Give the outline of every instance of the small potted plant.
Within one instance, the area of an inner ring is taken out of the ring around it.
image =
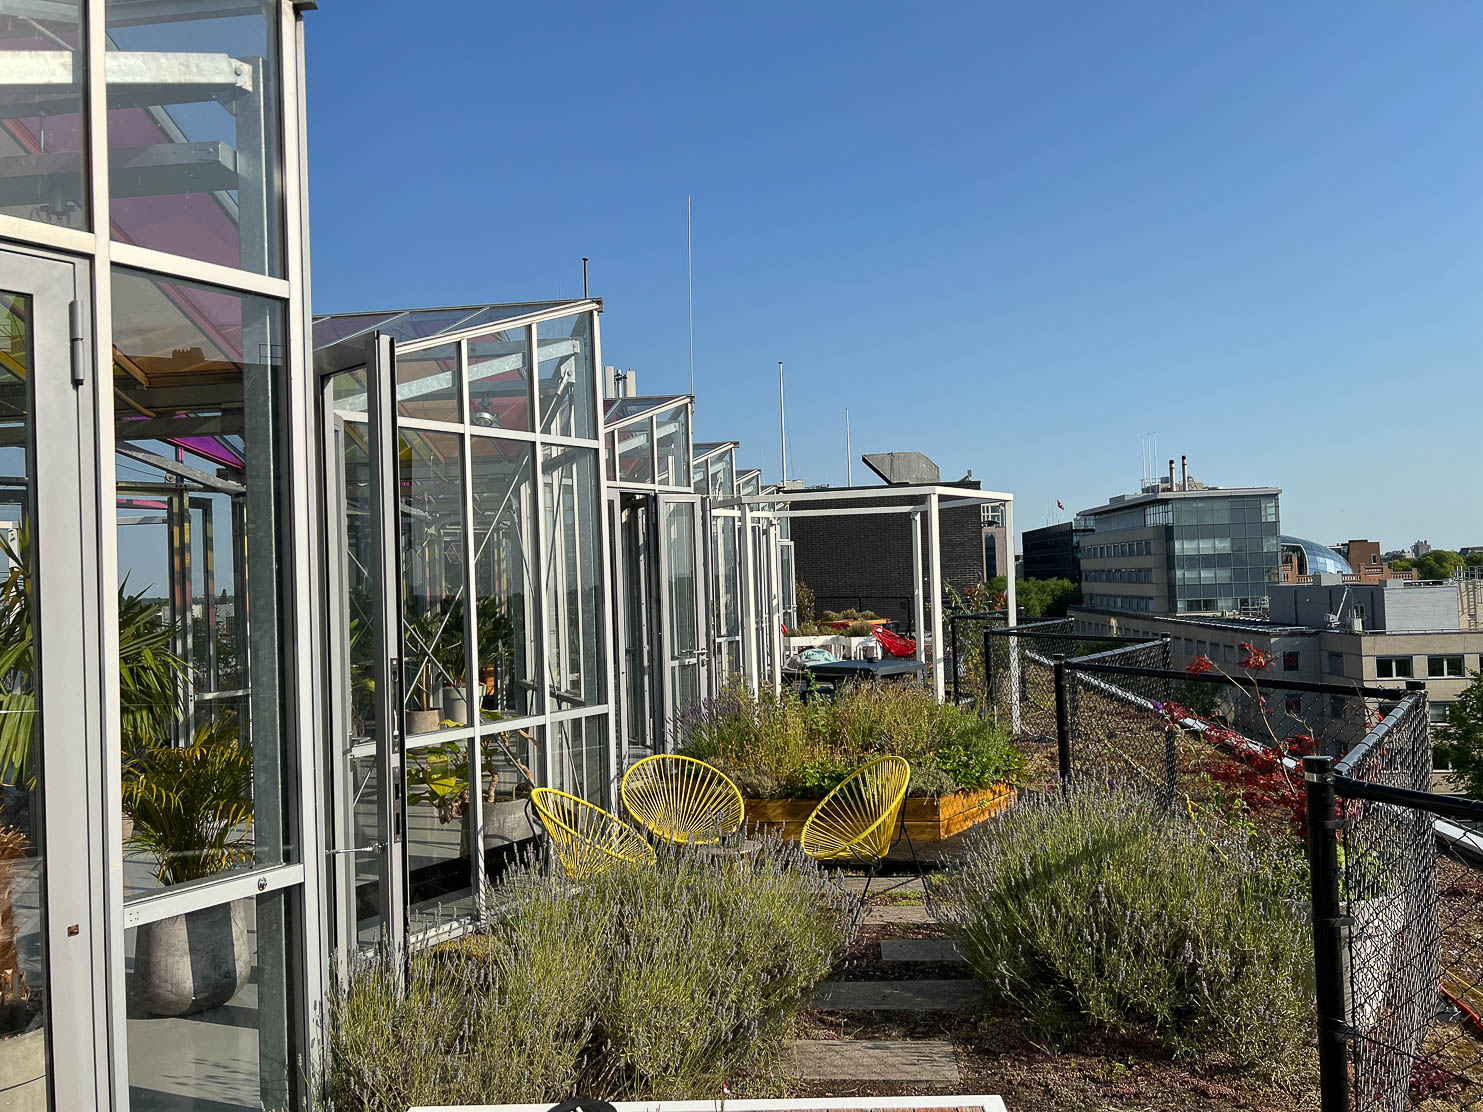
[[[128,846],[151,854],[157,862],[156,876],[162,885],[176,885],[208,877],[254,861],[251,750],[238,742],[232,727],[209,724],[199,727],[189,747],[153,744],[129,755],[125,766],[123,808],[134,824]],[[253,962],[247,931],[247,898],[147,923],[137,929],[132,994],[137,1005],[157,1016],[178,1016],[207,1010],[226,1003],[246,986]]]

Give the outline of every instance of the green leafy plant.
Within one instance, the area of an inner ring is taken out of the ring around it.
[[[163,885],[177,884],[210,876],[255,859],[251,834],[253,769],[251,752],[224,729],[204,723],[186,748],[161,743],[137,750],[125,765],[122,807],[135,826],[128,845],[153,855],[157,862],[156,876]]]
[[[999,728],[965,708],[938,704],[930,692],[908,684],[868,684],[851,686],[831,700],[766,693],[755,699],[739,686],[728,688],[713,700],[681,716],[677,724],[681,752],[711,763],[740,783],[775,785],[778,792],[789,798],[820,798],[849,774],[877,755],[899,755],[912,765],[911,795],[931,795],[1016,781],[1024,769],[1024,758]]]

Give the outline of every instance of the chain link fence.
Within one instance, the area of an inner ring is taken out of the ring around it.
[[[1410,1108],[1483,1110],[1483,872],[1483,803],[1431,792],[1431,746],[1426,695],[1416,690],[1395,705],[1365,738],[1338,758],[1318,755],[1305,762],[1310,817],[1309,857],[1313,880],[1320,1047],[1324,1108],[1354,1112],[1384,1112]]]

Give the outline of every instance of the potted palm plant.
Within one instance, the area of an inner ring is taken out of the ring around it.
[[[182,884],[208,877],[255,860],[251,834],[253,765],[250,749],[238,743],[233,727],[207,723],[198,729],[189,747],[155,744],[132,753],[125,768],[124,811],[134,821],[130,847],[152,854],[157,864],[156,875],[162,885]],[[247,935],[247,899],[146,923],[136,933],[133,997],[138,1005],[153,1015],[178,1016],[224,1005],[246,985],[253,963]]]

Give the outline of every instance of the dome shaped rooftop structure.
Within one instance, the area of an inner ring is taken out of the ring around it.
[[[1291,557],[1295,562],[1297,575],[1316,575],[1328,573],[1352,574],[1352,568],[1345,558],[1333,549],[1313,541],[1285,535],[1279,538],[1284,563]]]

